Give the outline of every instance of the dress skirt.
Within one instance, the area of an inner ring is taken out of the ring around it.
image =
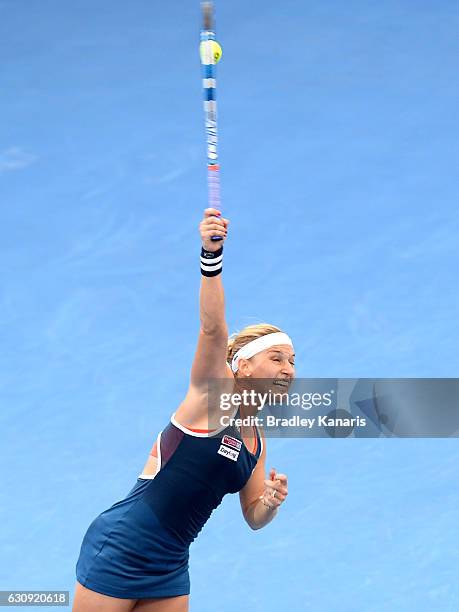
[[[89,527],[84,537],[76,569],[77,581],[89,589],[112,597],[133,599],[152,598],[186,595],[190,593],[189,562],[189,547],[177,539],[161,525],[150,506],[145,502],[143,493],[152,481],[139,479],[125,499],[115,504],[96,518]]]

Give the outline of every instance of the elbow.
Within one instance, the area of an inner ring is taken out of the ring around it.
[[[246,522],[250,529],[254,531],[258,530],[261,527],[255,523],[253,519],[253,514],[248,511],[242,513]]]

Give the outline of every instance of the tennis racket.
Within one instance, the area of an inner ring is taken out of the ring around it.
[[[209,45],[204,47],[204,51],[201,55],[202,77],[204,106],[207,160],[208,206],[221,210],[220,186],[220,167],[218,157],[218,138],[217,115],[216,86],[216,64],[214,56]],[[201,48],[203,42],[216,40],[215,33],[215,15],[213,2],[202,2],[201,6],[202,14],[202,27],[200,36]],[[212,241],[219,241],[222,237],[214,236]]]

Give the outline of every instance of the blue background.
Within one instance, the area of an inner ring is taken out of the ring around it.
[[[129,492],[155,439],[185,393],[198,329],[198,225],[206,200],[205,148],[198,49],[200,18],[198,2],[4,0],[0,1],[0,208],[0,314],[1,496],[0,589],[74,589],[74,568],[84,533],[94,516]],[[285,329],[295,341],[299,377],[458,376],[458,246],[458,4],[449,0],[316,2],[219,0],[216,25],[224,56],[218,67],[219,128],[224,213],[231,221],[224,276],[230,330],[266,320]],[[289,476],[290,495],[276,521],[255,533],[243,522],[237,496],[227,497],[191,548],[191,610],[333,611],[459,610],[457,448],[456,440],[307,440],[269,440],[268,463]]]

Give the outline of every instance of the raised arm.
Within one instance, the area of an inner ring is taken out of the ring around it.
[[[221,269],[223,243],[226,239],[229,221],[221,216],[219,210],[209,208],[204,211],[204,217],[200,224],[200,231],[202,243],[201,266],[200,307],[200,329],[197,348],[192,365],[190,385],[198,389],[207,389],[207,381],[211,378],[225,378],[228,374],[226,361],[228,338],[228,331],[225,316],[225,308]],[[220,236],[222,241],[212,241],[211,236]]]

